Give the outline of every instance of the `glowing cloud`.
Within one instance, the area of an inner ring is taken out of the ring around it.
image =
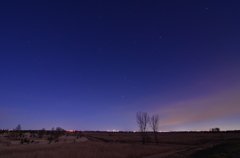
[[[189,123],[203,122],[212,120],[237,114],[240,114],[240,90],[238,89],[234,89],[216,94],[215,95],[204,98],[185,101],[175,103],[170,105],[166,108],[162,109],[159,110],[159,114],[164,117],[161,120],[161,126],[169,126],[178,125],[182,124]]]

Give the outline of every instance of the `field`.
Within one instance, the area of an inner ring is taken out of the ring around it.
[[[163,133],[158,133],[159,145],[156,145],[153,135],[153,133],[148,133],[147,142],[144,146],[142,143],[140,133],[136,133],[118,132],[114,133],[104,132],[81,132],[81,134],[77,133],[63,133],[55,140],[49,140],[49,134],[43,134],[40,139],[37,135],[33,137],[26,131],[21,139],[12,139],[8,147],[7,142],[7,137],[10,133],[4,133],[0,134],[0,158],[51,158],[63,158],[67,157],[75,158],[79,157],[84,158],[138,158],[142,157],[151,158],[192,158],[215,157],[219,158],[232,157],[239,157],[240,153],[240,133],[236,132],[232,132],[222,133],[218,132],[214,133],[206,132],[185,132]]]

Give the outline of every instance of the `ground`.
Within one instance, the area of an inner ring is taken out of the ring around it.
[[[22,144],[20,140],[12,140],[9,146],[6,145],[7,133],[0,134],[0,158],[28,158],[37,157],[35,158],[49,157],[53,158],[69,157],[78,158],[76,157],[91,158],[106,158],[110,157],[123,158],[136,158],[140,157],[151,158],[195,158],[216,157],[221,158],[230,157],[234,158],[240,156],[240,133],[235,132],[229,133],[212,133],[204,132],[200,133],[190,132],[160,133],[158,133],[159,141],[159,145],[156,145],[153,133],[148,133],[148,141],[144,146],[141,142],[141,137],[140,133],[131,133],[121,132],[117,133],[99,132],[82,132],[80,137],[75,133],[64,133],[59,137],[57,141],[53,140],[51,143],[48,139],[49,135],[45,135],[41,138],[35,137],[30,137],[29,133],[25,133],[25,138],[29,138],[30,143],[24,143]]]

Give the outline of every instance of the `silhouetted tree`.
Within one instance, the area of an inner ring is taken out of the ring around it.
[[[157,114],[153,115],[152,115],[150,120],[149,123],[154,133],[154,135],[157,145],[159,144],[158,137],[157,136],[159,121],[159,115]]]
[[[17,136],[18,137],[20,138],[24,136],[22,133],[21,129],[21,125],[19,123],[15,129]]]
[[[146,142],[146,135],[147,125],[149,121],[149,117],[147,113],[145,112],[141,113],[143,112],[137,112],[136,117],[137,123],[139,127],[142,139],[142,143],[145,144]]]
[[[19,123],[18,125],[15,129],[16,131],[20,131],[21,129],[21,125]]]
[[[54,134],[55,140],[59,141],[58,140],[58,138],[59,136],[64,134],[65,130],[60,127],[57,127]]]
[[[216,127],[217,128],[211,128],[210,131],[213,132],[220,132],[220,128]]]

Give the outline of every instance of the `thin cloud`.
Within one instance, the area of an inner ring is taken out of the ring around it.
[[[188,101],[178,102],[168,106],[168,108],[163,109],[159,110],[159,114],[164,117],[161,120],[161,126],[170,126],[179,125],[187,123],[193,123],[204,122],[216,119],[233,115],[238,114],[240,114],[240,90],[238,89],[233,89],[235,90],[224,91],[226,92],[215,94],[217,95],[210,96],[206,98],[196,99]]]

